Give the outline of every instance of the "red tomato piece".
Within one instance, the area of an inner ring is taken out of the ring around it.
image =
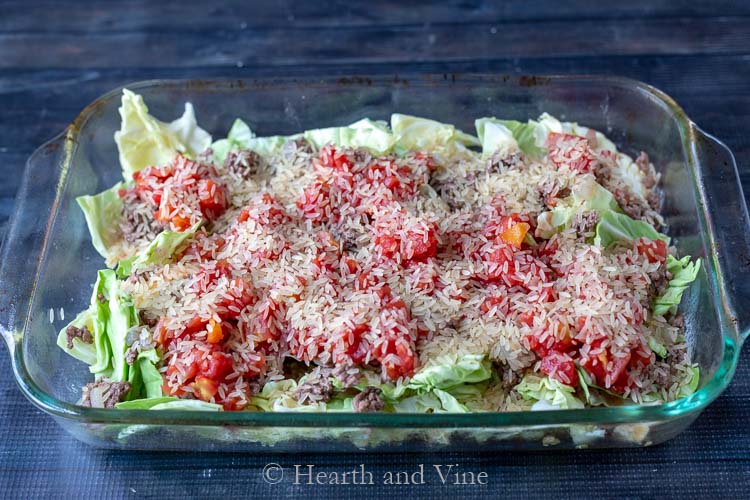
[[[651,240],[647,238],[640,238],[635,242],[636,251],[641,255],[645,256],[650,263],[662,263],[666,262],[667,255],[668,251],[666,242],[660,239],[655,240]]]
[[[561,166],[566,165],[572,170],[583,173],[587,173],[592,171],[597,159],[596,155],[590,146],[588,141],[585,137],[581,137],[569,134],[551,132],[548,136],[547,141],[547,145],[549,152],[549,159],[554,165]]]
[[[579,379],[573,359],[567,354],[555,351],[552,351],[543,358],[540,367],[541,371],[562,383],[569,386],[576,387],[579,383]]]
[[[233,371],[233,361],[231,356],[227,353],[215,351],[209,354],[202,359],[200,363],[200,373],[204,376],[215,381],[221,381]]]
[[[328,218],[328,212],[330,205],[330,191],[328,185],[319,181],[314,181],[305,188],[301,196],[297,199],[296,203],[297,207],[301,210],[304,217],[315,222],[321,222]]]
[[[214,220],[223,213],[226,208],[227,204],[226,194],[224,189],[211,179],[202,179],[198,181],[198,193],[200,210],[208,220]]]

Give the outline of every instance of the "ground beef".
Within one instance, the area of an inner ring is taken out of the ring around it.
[[[224,163],[225,168],[233,175],[245,180],[258,175],[263,172],[268,168],[267,162],[257,153],[248,149],[230,152],[227,156]]]
[[[647,201],[652,210],[658,211],[661,209],[662,199],[662,193],[660,189],[656,188],[655,189],[651,189],[648,193],[647,197]]]
[[[342,251],[349,252],[358,250],[358,241],[360,234],[357,230],[348,226],[343,227],[332,228],[332,233],[335,239],[340,243]]]
[[[283,362],[283,373],[285,378],[292,379],[297,381],[307,374],[308,370],[308,366],[304,363],[295,359],[290,357],[286,357]]]
[[[369,386],[353,398],[353,408],[355,412],[361,413],[382,411],[385,407],[385,403],[382,398],[382,392],[380,388]]]
[[[572,226],[575,230],[579,238],[584,238],[588,235],[594,232],[596,225],[599,221],[599,216],[597,212],[593,210],[587,211],[580,211],[576,213],[573,219]]]
[[[112,408],[130,391],[131,387],[128,382],[113,382],[103,378],[93,383],[88,384],[82,388],[82,397],[79,404],[90,407],[99,408]]]
[[[636,159],[635,162],[641,172],[645,174],[648,172],[650,165],[650,160],[648,154],[643,151],[641,151],[639,155]]]
[[[615,191],[614,194],[616,200],[624,212],[632,218],[639,220],[643,219],[646,212],[647,212],[648,208],[641,199],[621,191]]]
[[[93,337],[91,333],[86,326],[79,328],[72,325],[66,328],[67,345],[68,349],[73,349],[74,346],[73,341],[76,337],[83,342],[89,344],[93,344]]]
[[[129,365],[133,365],[139,354],[146,350],[153,349],[155,346],[153,340],[152,332],[149,328],[142,325],[138,325],[130,328],[126,333],[125,341],[128,348],[125,354],[125,360]]]
[[[363,148],[357,148],[352,151],[351,156],[354,162],[358,164],[367,164],[371,162],[373,158],[369,151]]]
[[[487,161],[486,169],[487,173],[503,173],[513,169],[518,169],[523,168],[524,163],[520,153],[504,154],[497,150]]]
[[[310,143],[304,138],[300,137],[295,139],[288,140],[281,148],[281,154],[283,158],[290,162],[296,159],[296,157],[303,155],[309,155],[313,153],[313,149]]]
[[[213,149],[209,147],[210,148],[207,148],[197,155],[196,160],[197,161],[201,163],[213,163],[213,157],[214,153]]]
[[[669,321],[672,327],[682,330],[680,331],[684,330],[685,326],[685,322],[684,317],[682,314],[675,314]]]
[[[683,364],[687,359],[687,351],[686,347],[684,343],[680,344],[673,345],[668,347],[667,355],[663,361],[669,366],[671,370],[674,370],[676,366]],[[671,376],[670,379],[675,380]],[[666,386],[666,383],[661,384]]]
[[[362,376],[358,368],[347,365],[338,365],[332,370],[331,376],[338,381],[339,381],[344,389],[350,388],[356,385],[361,380]]]
[[[295,397],[299,403],[310,402],[328,402],[333,395],[334,388],[330,380],[331,372],[330,368],[318,367],[310,373],[298,387],[295,393]]]
[[[125,353],[125,360],[128,365],[132,366],[135,362],[137,358],[140,351],[138,348],[138,344],[134,344],[127,349]]]
[[[515,386],[519,384],[522,378],[522,374],[515,370],[511,369],[506,363],[495,364],[496,371],[499,375],[502,387],[507,391],[511,391]]]
[[[537,190],[544,206],[548,208],[553,208],[556,204],[556,199],[563,199],[571,195],[571,190],[567,187],[562,187],[555,182],[549,181],[537,186]]]
[[[466,185],[473,184],[476,178],[473,174],[461,179],[450,177],[443,180],[431,177],[429,184],[452,211],[460,210],[468,207],[468,204],[463,195],[463,191]]]
[[[149,315],[143,310],[139,310],[138,314],[140,320],[140,324],[147,326],[151,328],[155,327],[158,322],[158,318],[155,318]]]
[[[655,298],[660,296],[665,292],[672,277],[671,273],[667,269],[665,265],[660,265],[657,270],[654,271],[649,274],[650,283],[646,306],[650,307],[650,306]]]
[[[586,134],[585,136],[588,142],[589,146],[593,149],[597,148],[598,144],[598,140],[596,135],[596,131],[593,129],[589,129]]]
[[[151,238],[163,230],[164,224],[156,220],[153,215],[153,208],[147,203],[140,199],[134,190],[128,190],[122,200],[123,204],[122,216],[120,223],[120,228],[125,240],[131,243],[148,237]]]
[[[656,185],[658,181],[658,177],[655,170],[651,164],[649,157],[646,153],[642,151],[638,157],[636,158],[635,162],[639,169],[644,175],[644,185],[647,189],[651,189]]]

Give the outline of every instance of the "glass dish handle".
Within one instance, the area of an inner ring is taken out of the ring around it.
[[[723,305],[729,320],[733,322],[742,338],[746,338],[750,333],[750,219],[735,159],[730,149],[716,138],[694,126],[700,163],[700,186],[709,216],[710,233],[714,236],[710,242],[711,258],[715,260],[721,272],[718,278]]]
[[[50,220],[50,213],[55,210],[54,202],[58,189],[62,188],[64,177],[61,173],[64,157],[68,152],[71,144],[67,138],[67,130],[40,147],[28,159],[16,200],[1,249],[0,276],[0,333],[8,346],[12,359],[17,344],[21,341],[24,323],[44,241]]]

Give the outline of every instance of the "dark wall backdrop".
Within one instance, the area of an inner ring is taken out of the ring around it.
[[[673,96],[699,125],[726,142],[736,155],[746,192],[750,187],[750,60],[750,2],[630,1],[626,2],[542,1],[496,3],[473,0],[443,2],[436,6],[425,2],[291,2],[286,0],[189,3],[146,1],[8,1],[0,2],[0,235],[4,234],[26,158],[38,146],[64,128],[86,104],[113,87],[143,79],[322,75],[423,72],[488,72],[509,74],[590,73],[628,76],[655,85]],[[317,497],[452,496],[468,498],[498,496],[558,498],[583,494],[594,497],[687,497],[746,498],[750,480],[750,356],[746,351],[731,387],[682,436],[653,449],[489,454],[296,456],[130,453],[93,450],[75,441],[23,398],[11,378],[8,356],[0,352],[0,498],[111,497],[284,497],[288,495]],[[344,471],[362,463],[373,473],[412,468],[419,464],[459,464],[464,470],[487,471],[489,485],[481,486],[295,486],[286,480],[277,486],[264,483],[260,471],[268,462],[313,464],[322,469]]]

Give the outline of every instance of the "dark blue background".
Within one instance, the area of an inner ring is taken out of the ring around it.
[[[115,86],[142,79],[425,72],[492,72],[512,74],[589,73],[629,76],[652,84],[672,95],[701,127],[725,141],[736,154],[746,192],[750,190],[750,119],[750,5],[739,2],[631,1],[608,6],[601,2],[523,2],[499,4],[472,0],[403,6],[401,2],[310,2],[297,6],[285,0],[255,2],[235,1],[220,6],[143,1],[35,2],[13,0],[0,2],[0,233],[4,234],[26,157],[38,146],[64,128],[88,102]],[[0,496],[11,498],[58,497],[142,497],[359,496],[462,497],[503,496],[556,498],[570,496],[684,497],[688,496],[747,497],[750,484],[750,355],[746,350],[732,385],[685,433],[668,443],[651,449],[487,454],[298,456],[131,453],[93,450],[73,440],[23,398],[11,378],[8,356],[0,353]],[[430,486],[295,486],[288,480],[274,486],[262,482],[261,471],[267,462],[307,464],[342,472],[362,463],[377,477],[385,471],[412,470],[419,464],[460,464],[463,470],[487,471],[488,486],[441,487],[433,474]]]

